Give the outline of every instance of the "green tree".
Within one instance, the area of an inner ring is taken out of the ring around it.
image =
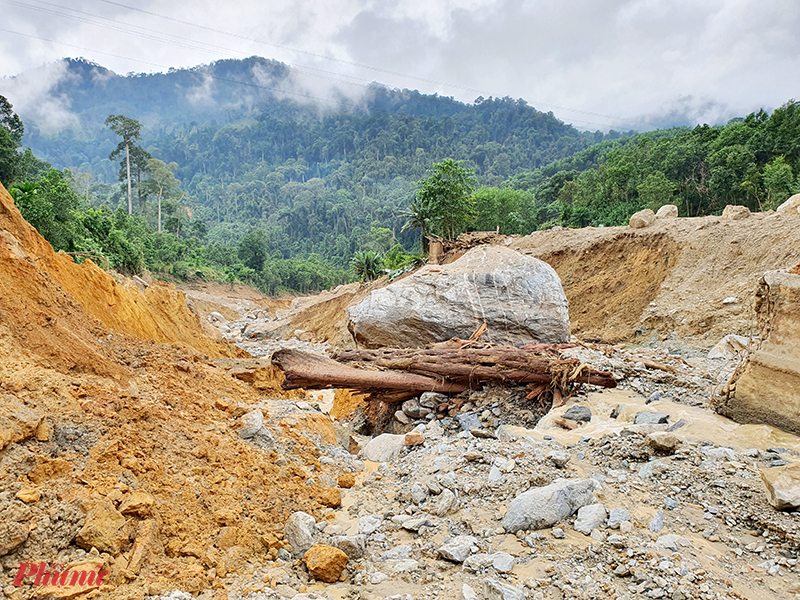
[[[157,200],[157,232],[162,233],[162,199],[178,199],[182,195],[179,189],[181,182],[174,176],[174,172],[178,169],[177,163],[173,162],[168,164],[159,159],[153,158],[147,159],[147,167],[151,174],[151,178],[142,184],[145,194],[151,194],[156,196]]]
[[[456,161],[452,159],[445,159],[440,163],[435,163],[428,172],[429,176],[418,183],[417,198],[421,205],[427,207],[430,218],[431,233],[435,233],[451,240],[461,233],[474,216],[474,201],[472,197],[476,182],[474,170],[462,167],[463,161]]]
[[[22,122],[18,115],[13,112],[13,107],[9,101],[4,96],[0,95],[0,126],[8,132],[12,140],[17,146],[21,146],[24,133],[24,127]]]
[[[776,157],[764,166],[763,182],[767,192],[766,208],[771,209],[775,208],[789,197],[792,191],[793,177],[791,166],[786,162],[785,157],[782,155]]]
[[[137,120],[126,117],[122,115],[115,115],[111,114],[106,120],[104,124],[108,127],[117,135],[123,138],[122,140],[114,151],[109,155],[109,159],[113,161],[118,160],[124,151],[127,186],[128,214],[132,215],[132,192],[131,169],[131,148],[136,141],[140,139],[141,125]]]
[[[263,230],[258,229],[246,234],[239,244],[238,249],[238,257],[242,264],[256,272],[260,272],[263,269],[265,261],[268,255],[266,242],[267,236]]]
[[[13,111],[13,107],[4,96],[0,95],[0,181],[9,187],[16,179],[22,175],[23,160],[18,152],[21,142],[24,129],[21,120]]]
[[[356,275],[363,281],[370,281],[376,279],[382,275],[384,267],[382,258],[378,253],[372,250],[367,250],[358,252],[354,255],[351,261],[351,265]]]
[[[676,186],[670,181],[666,177],[662,171],[656,171],[647,176],[642,184],[638,185],[637,189],[640,199],[649,207],[654,210],[658,210],[661,206],[671,203]]]

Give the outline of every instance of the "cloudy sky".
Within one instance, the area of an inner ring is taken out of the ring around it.
[[[718,123],[762,108],[773,109],[800,94],[800,0],[401,0],[244,0],[224,2],[217,0],[0,0],[0,77],[13,76],[64,57],[85,57],[119,73],[164,71],[171,67],[190,67],[220,59],[259,55],[288,63],[311,94],[324,94],[333,86],[355,97],[372,81],[455,97],[469,103],[479,96],[512,96],[584,129],[644,129],[673,124]],[[0,95],[13,84],[0,78]]]

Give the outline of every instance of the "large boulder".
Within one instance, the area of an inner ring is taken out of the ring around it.
[[[582,480],[558,479],[549,485],[530,489],[514,498],[509,505],[504,516],[502,524],[507,533],[515,533],[521,530],[535,530],[551,527],[569,517],[581,508],[594,503],[594,491],[599,485],[594,479]]]
[[[630,219],[629,223],[629,227],[635,229],[645,228],[652,224],[656,218],[656,214],[650,209],[644,209],[633,214]]]
[[[570,333],[567,301],[558,275],[549,265],[537,259],[523,255],[504,246],[482,245],[469,250],[465,255],[448,265],[427,265],[409,277],[373,292],[364,300],[349,310],[349,328],[358,344],[368,347],[421,347],[455,337],[466,338],[485,321],[489,331],[483,338],[496,344],[517,346],[532,342],[557,343],[568,341]]]
[[[731,393],[715,401],[715,409],[720,413],[740,423],[766,423],[800,436],[800,275],[779,271],[772,271],[765,274],[756,293],[755,309],[760,329],[760,345],[751,344],[744,368],[738,370],[731,384]]]
[[[800,194],[795,194],[779,206],[776,209],[778,213],[795,216],[800,215]]]

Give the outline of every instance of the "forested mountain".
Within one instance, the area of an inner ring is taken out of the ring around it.
[[[264,229],[269,250],[288,257],[317,253],[344,266],[354,253],[369,243],[373,228],[387,228],[409,246],[416,237],[412,231],[401,237],[402,213],[414,197],[415,184],[432,164],[450,157],[474,168],[480,184],[497,186],[518,171],[537,168],[590,146],[606,136],[581,132],[520,100],[480,98],[472,105],[408,90],[391,90],[376,84],[364,89],[356,100],[334,95],[325,101],[314,101],[297,92],[290,69],[279,63],[255,57],[244,60],[225,60],[191,70],[174,70],[165,74],[121,76],[82,60],[66,62],[66,72],[50,93],[67,99],[80,125],[49,135],[23,114],[26,125],[25,141],[37,156],[60,168],[71,167],[94,174],[95,182],[89,193],[96,203],[118,205],[121,194],[102,184],[116,181],[118,168],[107,159],[118,140],[102,123],[109,114],[121,114],[142,122],[142,148],[167,163],[175,162],[190,215],[204,222],[211,242],[234,245],[250,230]],[[152,211],[145,196],[140,209],[153,220]]]

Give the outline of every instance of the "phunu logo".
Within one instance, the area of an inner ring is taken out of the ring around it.
[[[96,570],[72,570],[63,570],[65,566],[55,563],[51,566],[43,562],[38,564],[34,563],[20,563],[16,576],[12,584],[14,586],[22,586],[25,578],[35,577],[32,586],[48,586],[71,587],[75,586],[84,587],[98,587],[102,585],[103,578],[109,573],[101,565],[97,565]]]

